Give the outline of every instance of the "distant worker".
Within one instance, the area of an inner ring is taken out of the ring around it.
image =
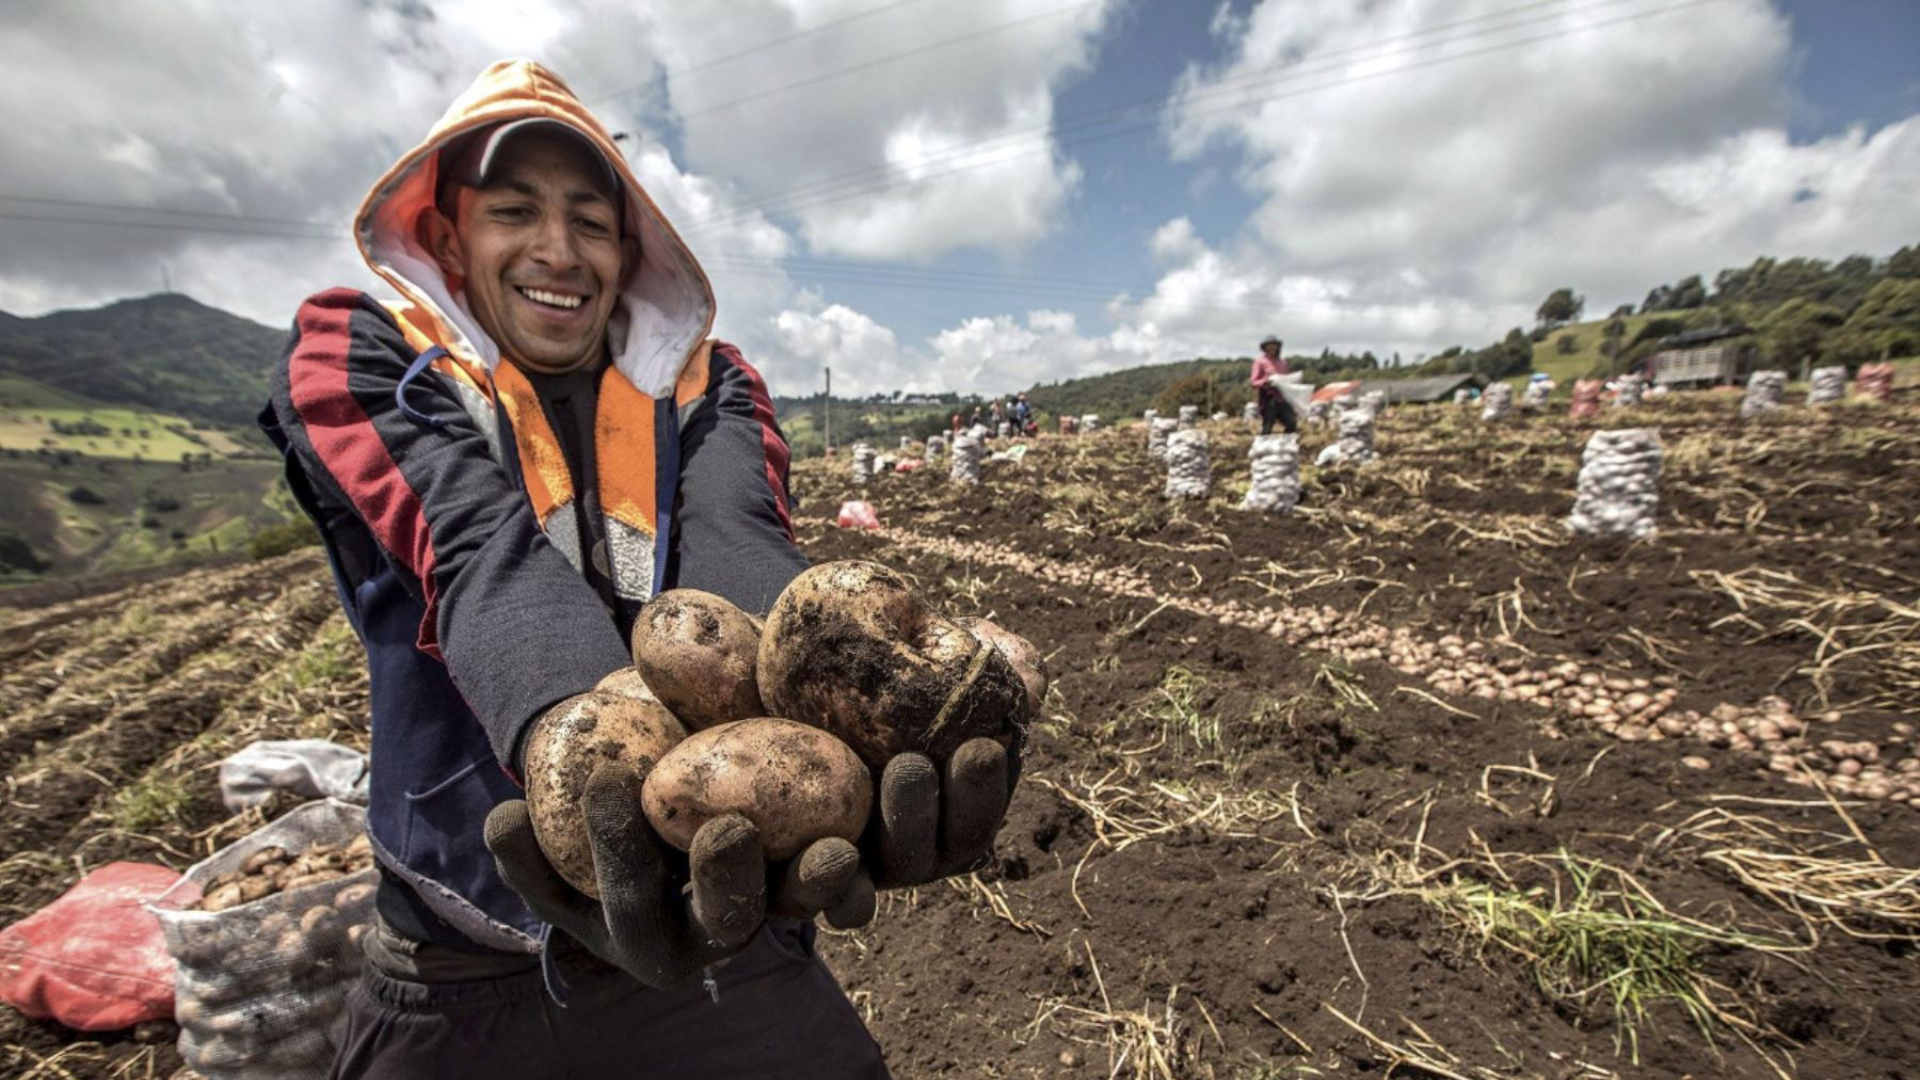
[[[1018,394],[1012,409],[1012,416],[1017,429],[1020,434],[1031,436],[1036,431],[1037,427],[1033,420],[1032,410],[1024,394]]]
[[[956,411],[951,415],[950,424],[951,431],[957,435],[962,429],[964,424],[963,418],[960,412]]]
[[[1277,420],[1287,434],[1296,434],[1298,429],[1298,420],[1292,407],[1278,387],[1279,378],[1290,373],[1290,367],[1281,355],[1282,343],[1278,336],[1270,335],[1259,344],[1263,355],[1253,360],[1250,383],[1257,391],[1263,434],[1270,434]]]

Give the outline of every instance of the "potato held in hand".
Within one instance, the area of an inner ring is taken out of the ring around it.
[[[774,862],[793,857],[812,842],[834,836],[857,842],[871,809],[872,787],[866,768],[848,746],[818,728],[781,719],[757,718],[724,724],[692,734],[660,760],[644,784],[643,805],[647,818],[662,838],[680,850],[688,850],[702,824],[731,812],[743,815],[756,826],[766,858]]]
[[[992,646],[1010,662],[1026,689],[1028,708],[1026,716],[1030,719],[1039,715],[1050,681],[1044,657],[1030,641],[1005,629],[992,621],[977,617],[962,617],[955,620],[984,642]]]
[[[762,631],[756,620],[720,596],[694,589],[674,589],[660,594],[647,603],[634,624],[631,642],[635,666],[653,692],[691,731],[721,723],[764,715],[754,669]]]
[[[847,743],[872,769],[879,770],[895,755],[913,750],[943,762],[966,740],[985,736],[1010,745],[1025,707],[1026,687],[1004,656],[919,596],[902,576],[878,564],[848,561],[814,566],[790,583],[767,618],[757,663],[762,701],[773,713],[822,727]]]
[[[663,705],[618,690],[598,689],[561,702],[542,717],[529,735],[523,761],[529,809],[537,841],[556,871],[572,886],[588,896],[598,898],[597,880],[587,828],[584,799],[593,770],[606,763],[624,763],[646,777],[669,750],[686,738],[686,730]]]

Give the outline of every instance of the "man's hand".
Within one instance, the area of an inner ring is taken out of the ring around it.
[[[684,859],[661,840],[644,817],[640,795],[643,779],[631,768],[610,764],[600,766],[589,780],[584,806],[600,900],[595,901],[566,884],[538,846],[527,801],[514,799],[497,806],[486,819],[485,840],[504,879],[542,919],[576,939],[591,952],[653,988],[679,984],[714,963],[738,952],[750,942],[768,913],[804,919],[824,910],[835,925],[860,925],[872,918],[872,883],[862,884],[858,851],[844,839],[816,841],[784,867],[769,907],[766,865],[757,829],[742,815],[725,815],[703,825]]]
[[[764,915],[764,864],[753,828],[739,817],[716,819],[701,830],[688,857],[692,882],[690,896],[684,888],[677,855],[658,838],[641,811],[641,777],[631,768],[609,764],[596,769],[589,782],[584,807],[601,900],[596,902],[569,886],[555,871],[538,844],[526,800],[504,801],[488,815],[484,836],[502,876],[542,919],[575,938],[590,951],[654,989],[672,986],[744,947]]]
[[[868,834],[868,867],[860,867],[844,893],[823,909],[829,924],[844,931],[873,921],[876,888],[907,888],[973,870],[993,854],[993,840],[1012,797],[1011,760],[1007,750],[989,737],[961,743],[942,770],[925,753],[899,753],[879,777],[879,814]]]

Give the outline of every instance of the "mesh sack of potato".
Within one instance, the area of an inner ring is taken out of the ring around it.
[[[365,831],[364,809],[339,800],[323,800],[305,804],[197,864],[152,905],[177,968],[175,1018],[181,1029],[178,1050],[188,1065],[208,1080],[318,1080],[328,1074],[346,1019],[344,997],[358,976],[363,959],[360,941],[370,924],[376,875]]]
[[[1169,438],[1166,446],[1167,478],[1163,494],[1166,498],[1203,499],[1210,491],[1211,475],[1207,432],[1197,429],[1175,431]]]
[[[1148,454],[1151,460],[1162,461],[1166,459],[1167,439],[1180,427],[1176,419],[1155,416],[1149,419],[1148,444]]]
[[[864,443],[858,443],[853,447],[851,459],[853,480],[857,483],[866,483],[875,475],[876,451],[870,446]]]
[[[1315,400],[1310,403],[1305,415],[1305,421],[1310,424],[1324,426],[1329,422],[1331,414],[1332,404],[1330,400]]]
[[[1511,413],[1513,404],[1513,392],[1510,383],[1496,382],[1487,387],[1482,396],[1481,420],[1486,421],[1496,421],[1504,419]]]
[[[1620,378],[1612,404],[1616,407],[1633,407],[1642,403],[1646,386],[1645,382],[1637,376],[1630,375]]]
[[[1374,439],[1375,410],[1364,401],[1348,404],[1346,399],[1341,399],[1342,405],[1337,414],[1336,421],[1338,434],[1336,440],[1323,449],[1316,462],[1320,466],[1345,464],[1362,465],[1375,460]]]
[[[925,444],[925,458],[930,461],[939,458],[946,452],[947,440],[943,435],[936,434],[928,437]]]
[[[1847,373],[1844,366],[1830,366],[1814,369],[1811,374],[1809,390],[1807,402],[1811,405],[1821,405],[1839,401],[1844,397],[1847,381]]]
[[[1575,382],[1570,397],[1569,417],[1576,420],[1591,418],[1598,415],[1604,386],[1603,381],[1596,379],[1580,379]]]
[[[1260,417],[1258,404],[1252,400],[1243,405],[1242,412],[1242,420],[1251,426],[1258,424]]]
[[[1552,391],[1552,384],[1544,381],[1530,381],[1523,393],[1522,400],[1522,408],[1531,411],[1537,411],[1544,410],[1550,399]]]
[[[951,448],[950,481],[957,483],[978,485],[981,481],[981,467],[985,452],[984,441],[970,433],[962,433],[954,437]]]
[[[1780,408],[1783,402],[1786,379],[1786,373],[1782,371],[1755,371],[1749,377],[1740,409],[1740,416],[1744,419]]]
[[[1650,429],[1625,429],[1595,432],[1587,443],[1578,480],[1576,502],[1567,522],[1569,530],[1586,535],[1640,537],[1651,535],[1655,531],[1661,451],[1657,433]]]
[[[1881,403],[1890,401],[1894,380],[1894,369],[1890,363],[1881,362],[1861,366],[1856,375],[1855,386],[1857,393],[1865,399]]]
[[[1251,468],[1251,482],[1246,495],[1239,505],[1240,509],[1286,514],[1291,513],[1300,496],[1299,444],[1297,435],[1270,434],[1255,437],[1250,450]]]
[[[1079,419],[1079,430],[1086,433],[1092,433],[1098,430],[1100,422],[1098,414],[1083,414]]]
[[[1193,428],[1200,420],[1200,407],[1191,405],[1183,405],[1179,407],[1177,426],[1177,430],[1187,430]]]

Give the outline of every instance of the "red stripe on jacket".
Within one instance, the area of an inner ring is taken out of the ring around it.
[[[783,479],[790,464],[790,449],[777,433],[774,407],[765,383],[755,368],[746,362],[736,347],[728,344],[718,344],[714,350],[747,375],[754,416],[761,426],[761,438],[765,459],[765,475],[774,498],[777,514],[790,541],[795,540]]]
[[[316,454],[343,490],[379,545],[420,581],[426,611],[419,630],[418,647],[438,659],[436,592],[433,575],[437,559],[418,493],[408,483],[364,408],[352,395],[349,385],[352,314],[361,309],[359,293],[346,288],[319,293],[301,306],[295,321],[301,338],[289,362],[290,396]]]

